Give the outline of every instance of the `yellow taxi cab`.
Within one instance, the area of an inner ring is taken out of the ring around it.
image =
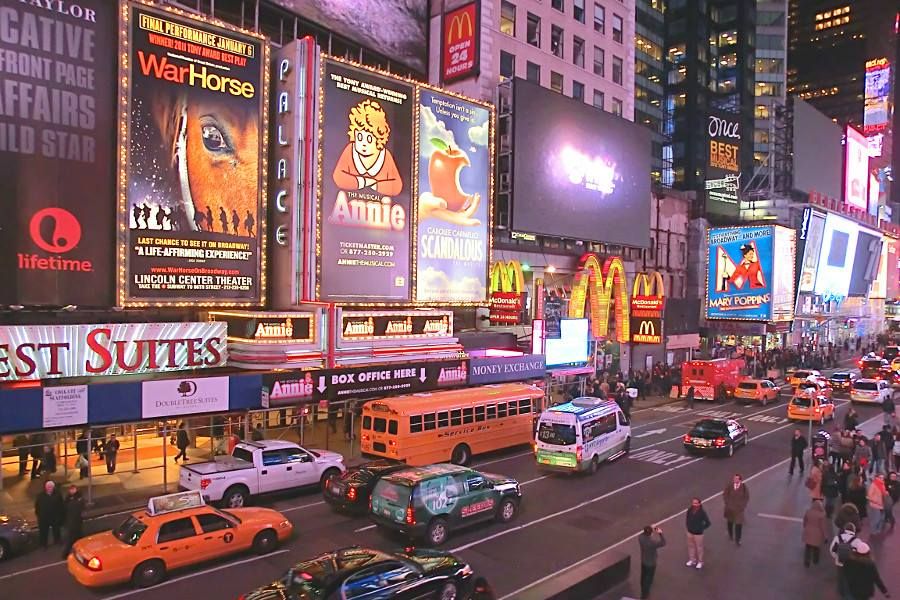
[[[787,416],[788,420],[797,420],[812,421],[824,424],[826,420],[833,420],[835,416],[835,406],[829,393],[825,394],[813,387],[799,387],[788,405]]]
[[[763,379],[743,378],[738,384],[734,391],[735,400],[760,402],[764,406],[770,401],[774,402],[778,400],[779,388],[772,381]]]
[[[821,377],[820,371],[808,369],[794,370],[787,378],[787,381],[791,386],[796,387],[808,380],[811,376],[817,378]]]
[[[68,570],[79,583],[88,587],[100,587],[131,581],[135,587],[148,587],[163,581],[169,571],[251,549],[260,554],[268,553],[292,535],[292,523],[278,511],[264,508],[243,508],[220,510],[206,505],[200,491],[189,491],[151,498],[146,510],[133,513],[115,529],[83,538],[75,543],[67,559]]]
[[[900,372],[900,357],[896,357],[891,361],[890,365],[891,369],[895,372]]]

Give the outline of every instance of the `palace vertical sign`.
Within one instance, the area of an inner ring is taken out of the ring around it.
[[[476,1],[444,13],[442,19],[441,72],[443,84],[449,83],[478,75],[480,64],[480,1]]]
[[[636,274],[633,286],[631,301],[631,320],[632,342],[637,343],[658,344],[662,343],[662,316],[665,300],[664,282],[660,273],[656,271],[647,273],[643,272]]]

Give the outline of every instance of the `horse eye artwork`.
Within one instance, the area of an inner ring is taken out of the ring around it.
[[[233,150],[226,137],[219,127],[213,124],[203,124],[201,133],[204,146],[208,151],[216,153],[231,153]]]

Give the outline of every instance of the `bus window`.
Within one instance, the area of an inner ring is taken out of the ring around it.
[[[434,413],[429,413],[424,415],[423,414],[424,422],[424,429],[427,431],[434,430],[436,427],[436,417]]]
[[[497,415],[497,409],[496,405],[492,404],[491,405],[487,405],[486,410],[486,416],[488,420],[496,419]]]
[[[422,415],[416,415],[414,416],[410,416],[410,433],[418,433],[423,430],[422,421]]]
[[[471,408],[463,408],[463,424],[469,424],[474,422],[474,409],[470,407]]]
[[[497,403],[498,418],[506,418],[507,416],[507,405],[505,402]]]
[[[508,408],[507,408],[509,417],[510,416],[514,416],[518,414],[517,409],[517,402],[515,401],[510,401],[508,404]]]
[[[449,415],[449,411],[442,411],[437,413],[438,417],[438,427],[441,428],[448,427],[450,422]]]
[[[526,414],[530,413],[532,408],[532,404],[530,399],[524,399],[519,401],[519,414]]]
[[[599,431],[595,431],[595,435],[602,435],[614,432],[617,426],[616,422],[616,418],[615,414],[608,414],[598,421],[598,427]]]
[[[398,434],[398,421],[393,419],[391,419],[388,424],[388,433],[394,435]]]
[[[593,420],[583,425],[582,434],[583,438],[583,442],[586,443],[594,439],[596,435],[599,430],[599,420]]]
[[[362,429],[369,430],[371,429],[371,422],[372,420],[370,416],[366,416],[363,418]]]
[[[474,410],[475,418],[475,422],[481,422],[485,421],[485,406],[481,405],[482,406],[476,406]]]
[[[460,409],[455,409],[450,411],[451,419],[451,426],[458,426],[462,424],[462,418]]]
[[[387,421],[385,418],[377,417],[374,420],[374,431],[381,433],[385,433],[387,426]]]

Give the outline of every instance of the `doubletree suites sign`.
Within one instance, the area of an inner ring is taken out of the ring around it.
[[[345,311],[341,313],[341,339],[355,341],[364,340],[373,341],[377,340],[446,338],[452,336],[453,326],[453,313],[449,311],[430,311],[397,311],[385,312],[363,311]]]

